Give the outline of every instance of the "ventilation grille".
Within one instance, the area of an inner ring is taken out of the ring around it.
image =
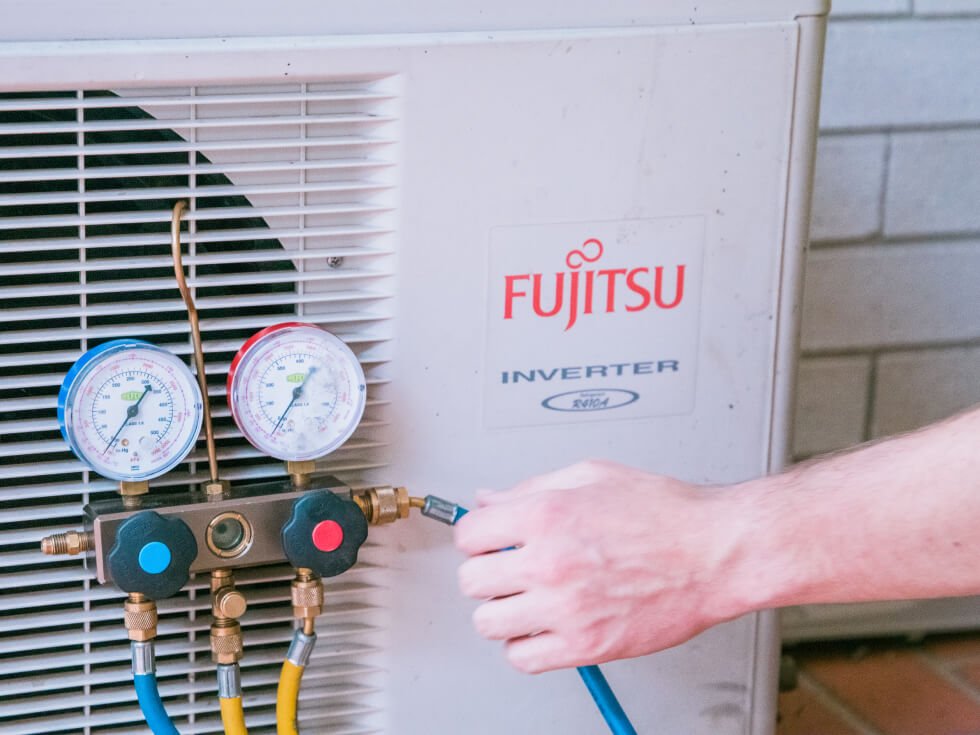
[[[59,381],[80,353],[111,338],[136,337],[164,346],[191,363],[187,319],[175,286],[169,254],[169,214],[178,198],[190,202],[184,225],[185,264],[199,307],[222,476],[239,481],[283,476],[282,464],[261,456],[241,438],[226,409],[224,383],[230,360],[245,338],[264,326],[295,318],[320,324],[345,340],[359,356],[368,378],[368,407],[360,431],[321,467],[355,483],[363,471],[383,467],[393,268],[394,99],[389,78],[309,85],[0,94],[0,641],[0,730],[4,733],[145,733],[133,693],[119,591],[99,586],[80,560],[53,561],[37,550],[41,536],[79,526],[82,505],[115,492],[114,484],[90,473],[67,451],[58,431],[55,412]],[[329,585],[317,652],[304,678],[301,720],[312,732],[373,733],[380,678],[371,658],[384,617],[377,591],[379,553],[368,547],[362,564]],[[210,612],[206,579],[199,578],[177,597],[162,602],[157,651],[162,693],[181,733],[221,732],[208,639]],[[245,569],[237,576],[251,603],[244,622],[246,649],[243,671],[246,711],[252,733],[274,732],[275,684],[292,628],[286,567]],[[153,492],[178,491],[205,478],[207,464],[202,440],[186,463],[153,483]]]

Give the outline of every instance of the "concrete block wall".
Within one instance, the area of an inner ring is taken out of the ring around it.
[[[980,402],[980,0],[835,0],[828,31],[811,237],[806,279],[794,453],[800,459],[913,428]]]

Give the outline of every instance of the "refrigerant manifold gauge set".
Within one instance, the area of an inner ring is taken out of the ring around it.
[[[221,718],[226,735],[246,734],[239,663],[245,652],[240,622],[248,601],[235,584],[234,568],[288,562],[296,572],[290,586],[295,629],[280,675],[276,709],[278,735],[295,735],[299,683],[316,641],[315,620],[325,605],[322,578],[339,575],[354,565],[370,526],[407,518],[411,508],[451,526],[466,510],[433,496],[411,497],[405,488],[382,486],[356,492],[330,476],[316,475],[316,461],[341,447],[355,432],[366,408],[366,378],[356,355],[340,338],[313,324],[289,321],[262,329],[243,344],[232,361],[227,378],[227,402],[240,433],[261,453],[285,461],[288,480],[232,484],[220,477],[205,378],[204,358],[196,308],[184,276],[180,244],[180,221],[185,205],[182,201],[174,207],[172,222],[173,270],[189,316],[195,371],[170,351],[138,339],[115,339],[86,351],[66,373],[58,398],[58,422],[67,445],[94,473],[119,482],[119,496],[90,503],[83,510],[85,528],[44,538],[41,549],[48,554],[85,554],[100,583],[112,583],[127,594],[123,614],[131,643],[134,684],[141,709],[153,734],[177,735],[160,697],[155,674],[156,601],[178,594],[193,573],[210,575],[212,617],[210,643],[217,674]],[[203,427],[210,479],[184,493],[150,493],[150,482],[177,468],[195,449]],[[596,668],[582,673],[604,715],[616,701]]]
[[[44,538],[41,549],[48,554],[85,554],[100,583],[113,583],[127,594],[124,617],[131,642],[134,680],[139,704],[153,733],[177,734],[156,687],[154,642],[157,632],[157,601],[177,594],[194,573],[209,573],[213,619],[210,634],[212,657],[216,664],[221,715],[225,733],[245,733],[239,662],[245,650],[239,619],[248,607],[245,594],[235,586],[234,568],[288,562],[296,572],[290,587],[296,628],[282,668],[277,699],[277,732],[297,733],[296,712],[300,680],[316,640],[314,622],[324,606],[322,578],[338,575],[354,565],[369,526],[408,517],[411,506],[447,524],[459,516],[455,505],[433,498],[411,498],[404,488],[378,487],[356,492],[329,476],[316,475],[316,461],[342,446],[356,430],[366,408],[366,378],[356,355],[342,340],[313,323],[287,322],[264,328],[242,344],[228,372],[227,395],[231,414],[241,434],[261,453],[285,461],[288,479],[254,483],[230,483],[220,477],[211,420],[197,310],[184,276],[180,242],[180,221],[186,205],[182,201],[174,207],[172,222],[173,271],[188,313],[194,347],[194,372],[182,359],[163,348],[139,339],[116,339],[87,350],[66,373],[58,398],[58,421],[64,439],[76,456],[95,473],[119,482],[119,496],[90,503],[83,509],[85,528]],[[150,493],[150,483],[184,463],[196,446],[204,427],[210,479],[184,493]]]

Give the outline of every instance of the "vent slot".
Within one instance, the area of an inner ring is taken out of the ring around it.
[[[38,551],[41,536],[79,526],[82,505],[115,492],[115,484],[88,472],[62,443],[55,416],[57,392],[64,373],[83,351],[118,336],[148,339],[192,362],[187,321],[170,264],[170,211],[179,198],[191,204],[183,222],[184,261],[200,312],[220,464],[227,480],[256,480],[284,475],[282,464],[259,455],[239,434],[225,403],[225,379],[231,359],[243,340],[264,326],[294,318],[319,324],[346,340],[361,361],[369,384],[365,419],[352,439],[319,466],[349,482],[385,464],[394,256],[396,99],[390,78],[295,85],[0,94],[0,392],[0,731],[7,733],[145,733],[132,689],[120,591],[99,586],[80,560],[53,560]],[[374,656],[386,615],[379,583],[380,550],[368,544],[356,569],[326,584],[330,603],[319,627],[321,640],[304,679],[302,721],[311,731],[349,734],[374,731],[381,675]],[[221,732],[208,639],[210,612],[206,579],[198,578],[176,597],[160,603],[159,670],[163,695],[181,733]],[[250,733],[273,732],[277,674],[292,631],[287,567],[243,569],[238,576],[251,604],[243,621],[246,643],[243,678]],[[153,492],[174,492],[207,478],[206,450],[202,439],[185,463],[153,484]]]

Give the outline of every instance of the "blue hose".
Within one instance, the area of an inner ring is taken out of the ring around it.
[[[578,667],[577,670],[590,693],[605,721],[614,735],[636,735],[636,731],[615,695],[602,672],[597,665]]]
[[[576,668],[610,730],[613,735],[636,735],[636,731],[615,695],[599,667],[595,665]],[[455,512],[448,516],[453,524],[469,512],[466,508],[456,505]]]
[[[180,735],[166,712],[159,693],[156,677],[152,672],[143,674],[134,674],[134,682],[139,704],[147,724],[154,735]]]

